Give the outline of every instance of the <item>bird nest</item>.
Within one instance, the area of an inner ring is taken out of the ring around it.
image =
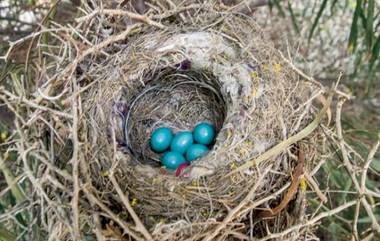
[[[50,32],[51,45],[38,45],[41,63],[39,78],[33,88],[37,97],[43,121],[34,122],[24,131],[23,148],[34,147],[25,155],[33,155],[41,166],[36,174],[39,179],[49,172],[50,181],[43,184],[36,180],[37,194],[47,206],[46,215],[50,215],[44,231],[63,240],[76,239],[81,236],[112,239],[199,240],[264,238],[297,238],[303,236],[307,229],[298,228],[288,229],[304,221],[305,190],[300,187],[302,170],[312,170],[318,157],[319,122],[325,108],[319,114],[311,101],[323,92],[318,84],[308,82],[295,71],[290,62],[277,52],[252,19],[241,14],[222,11],[209,4],[185,5],[174,10],[157,13],[150,18],[122,9],[103,9],[93,4],[83,6],[85,15],[77,19],[78,24],[75,28],[58,26]],[[151,151],[148,145],[150,135],[155,128],[170,125],[175,131],[191,129],[198,121],[208,121],[215,125],[217,132],[216,141],[208,155],[194,162],[177,177],[159,165],[159,156]],[[72,219],[67,219],[67,212],[71,212]],[[274,234],[282,232],[281,237]],[[42,135],[46,142],[40,140]],[[70,229],[61,228],[68,225]]]

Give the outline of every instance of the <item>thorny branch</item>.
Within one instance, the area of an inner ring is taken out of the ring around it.
[[[355,175],[355,171],[353,166],[350,161],[350,156],[347,150],[345,141],[344,141],[342,128],[341,121],[342,106],[346,99],[343,98],[338,101],[336,108],[336,125],[339,144],[342,154],[344,164],[356,188],[360,194],[359,198],[365,209],[368,215],[371,220],[374,231],[380,233],[380,226],[373,212],[371,205],[368,203],[366,195],[368,194],[361,186],[358,181]],[[374,149],[379,147],[376,144],[370,153],[371,156]],[[369,164],[372,158],[370,155],[367,159]]]

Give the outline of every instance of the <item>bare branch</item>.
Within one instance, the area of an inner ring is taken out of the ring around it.
[[[358,180],[356,179],[354,169],[349,159],[349,155],[346,148],[346,145],[343,138],[343,133],[341,123],[341,115],[342,107],[346,99],[342,99],[338,101],[336,109],[336,123],[337,133],[339,141],[339,145],[341,150],[344,164],[354,184],[356,189],[363,195],[365,194],[360,185],[359,184]],[[376,218],[370,205],[365,197],[364,196],[361,200],[361,201],[368,215],[372,222],[373,229],[377,232],[380,233],[380,226]]]
[[[164,25],[149,18],[145,15],[143,15],[135,13],[128,11],[116,9],[98,9],[87,15],[76,19],[77,22],[82,22],[87,21],[91,19],[97,15],[102,15],[102,14],[106,15],[119,16],[126,16],[133,19],[140,21],[149,25],[154,26],[161,29],[164,29],[165,27]]]

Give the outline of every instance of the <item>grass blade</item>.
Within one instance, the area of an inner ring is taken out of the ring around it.
[[[285,17],[286,16],[284,11],[280,3],[280,0],[273,0],[273,4],[277,9],[279,11],[279,15],[282,17]]]
[[[358,20],[360,15],[362,11],[362,0],[357,0],[357,1],[351,26],[350,34],[349,36],[348,51],[351,53],[355,51],[357,45],[358,33]]]
[[[298,26],[296,16],[294,14],[290,1],[288,1],[288,8],[291,18],[294,30],[299,34],[300,32],[300,30]]]
[[[2,171],[6,181],[11,190],[11,192],[16,199],[17,204],[18,203],[21,203],[26,200],[26,198],[24,194],[20,189],[20,188],[15,180],[16,179],[10,169],[5,165],[5,161],[0,157],[0,171]]]
[[[372,48],[373,34],[374,29],[373,29],[374,11],[375,6],[374,1],[375,0],[369,0],[368,3],[367,11],[366,28],[366,38],[367,42],[368,52],[371,52]]]
[[[327,3],[328,0],[323,0],[322,4],[313,23],[311,30],[309,34],[308,41],[310,42],[311,39],[317,26],[321,16],[326,7]]]
[[[377,20],[377,22],[376,24],[374,23],[374,27],[375,25],[374,29],[375,34],[377,32],[379,27],[380,27],[380,12],[378,12],[374,18],[374,21]]]
[[[332,16],[333,14],[333,12],[335,8],[336,4],[338,1],[339,0],[333,0],[331,4],[330,10],[331,14]]]
[[[367,80],[366,89],[365,91],[367,95],[370,95],[371,88],[372,84],[376,69],[374,67],[380,58],[380,35],[379,35],[376,40],[374,44],[370,54],[371,56],[369,63],[369,68],[368,70],[369,72]]]

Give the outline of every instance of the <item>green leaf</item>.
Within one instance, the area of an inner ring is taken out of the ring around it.
[[[337,227],[338,225],[334,222],[332,222],[328,227],[329,233],[334,234],[336,235],[331,235],[331,241],[338,241],[338,238],[336,234],[338,233]]]
[[[333,0],[331,4],[330,10],[331,14],[332,16],[333,14],[333,12],[335,8],[336,4],[338,1],[339,0]]]
[[[27,3],[29,6],[34,6],[35,4],[35,0],[28,0]]]
[[[349,179],[349,178],[345,171],[339,168],[332,162],[329,162],[324,165],[323,166],[323,167],[325,174],[330,176],[329,183],[329,187],[340,189],[344,189],[342,188],[349,182],[345,181]]]
[[[372,223],[372,219],[369,217],[368,216],[358,219],[358,223]],[[374,215],[378,221],[379,219],[380,221],[380,214],[377,210],[377,212],[375,211]]]
[[[338,221],[336,219],[330,218],[331,222],[332,223],[328,226],[329,234],[330,234],[329,237],[331,241],[338,241],[342,239],[338,237],[342,237],[346,235],[350,235],[350,232],[339,223],[336,223],[334,220]]]
[[[328,0],[323,0],[322,4],[319,10],[312,26],[311,30],[309,34],[308,40],[310,43],[310,41],[317,26],[321,16],[326,7],[327,3]]]
[[[3,205],[2,205],[0,201],[0,214],[4,213],[5,210]]]
[[[343,170],[339,169],[333,169],[335,170],[331,170],[331,177],[333,181],[337,188],[342,189],[343,189],[346,191],[350,189],[351,185],[351,180],[348,176]]]
[[[376,33],[377,32],[379,27],[380,27],[380,17],[379,19],[380,15],[380,12],[378,12],[376,16],[375,15],[374,20],[378,20],[377,21],[376,25],[374,22],[374,32]]]
[[[371,140],[376,141],[378,137],[378,134],[375,129],[365,129],[366,127],[359,124],[357,125],[351,123],[354,122],[355,121],[360,122],[360,119],[358,118],[351,118],[353,119],[349,121],[352,122],[350,123],[347,121],[343,121],[348,124],[346,125],[348,126],[346,130],[345,131],[346,134],[352,134],[364,137]],[[355,145],[357,143],[352,143],[352,145]],[[350,128],[352,129],[349,129]]]
[[[380,172],[380,159],[374,159],[371,164],[371,167],[377,171],[378,172]]]
[[[288,8],[291,18],[294,30],[299,34],[300,32],[300,30],[298,26],[296,16],[294,14],[290,1],[288,1]]]
[[[270,12],[272,13],[273,5],[273,0],[269,0],[268,4]]]
[[[1,158],[0,159],[0,171],[2,171],[6,181],[11,190],[11,192],[16,199],[17,203],[21,203],[26,200],[26,198],[15,180],[16,179],[13,174],[11,170],[5,165],[5,161]]]
[[[8,73],[12,72],[14,65],[12,65],[11,61],[7,61],[7,62],[4,63],[6,64],[2,64],[0,72],[0,83],[5,80],[5,78],[10,74]]]
[[[380,187],[380,183],[377,181],[372,180],[369,178],[367,178],[366,183],[366,185],[369,189],[374,190],[378,189]]]
[[[374,0],[368,0],[367,14],[366,23],[366,36],[368,51],[370,52],[372,48],[373,34],[373,26],[374,8],[375,8],[374,4]]]
[[[362,11],[362,0],[357,0],[356,6],[355,9],[350,31],[348,47],[348,51],[351,53],[355,51],[357,45],[358,33],[358,20],[360,15]]]
[[[49,11],[48,16],[42,24],[47,28],[50,26],[51,20],[53,20],[56,15],[57,11],[57,2],[56,2]],[[49,37],[50,33],[48,32],[46,32],[41,35],[41,41],[43,44],[48,45],[49,41]]]
[[[348,191],[349,191],[352,185],[352,181],[351,178],[348,177],[348,174],[346,178],[343,178],[344,175],[341,175],[340,179],[346,180],[346,183],[342,185],[344,185],[344,189],[342,190],[346,191],[346,192],[343,193],[339,201],[340,205],[344,204],[345,203],[347,199],[346,200],[347,196],[347,191]]]
[[[280,3],[280,0],[273,0],[273,4],[279,12],[279,14],[281,17],[285,17],[286,16],[284,11]]]
[[[367,21],[365,13],[364,9],[365,10],[363,7],[362,7],[360,11],[360,14],[359,15],[362,22],[362,25],[363,29],[366,29],[367,25]]]

